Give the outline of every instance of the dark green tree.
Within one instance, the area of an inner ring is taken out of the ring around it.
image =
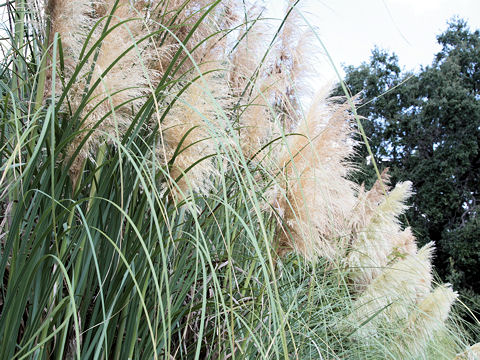
[[[480,222],[478,216],[480,203],[480,31],[470,31],[465,21],[453,18],[445,32],[439,35],[437,39],[442,48],[431,64],[414,74],[402,71],[396,56],[375,48],[369,63],[364,63],[358,67],[346,66],[346,84],[352,94],[361,93],[363,103],[358,110],[363,119],[364,128],[379,168],[389,167],[393,183],[404,180],[412,180],[416,194],[413,198],[406,220],[414,229],[420,242],[435,241],[437,248],[435,264],[438,272],[443,279],[450,282],[464,294],[468,294],[469,305],[478,311],[480,298]],[[360,169],[355,180],[370,185],[375,179],[375,173],[365,148],[360,149],[354,161]]]

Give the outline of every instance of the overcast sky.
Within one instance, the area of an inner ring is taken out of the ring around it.
[[[308,17],[318,28],[318,32],[334,61],[339,67],[342,63],[354,65],[358,65],[369,58],[372,49],[375,45],[393,51],[398,55],[400,64],[407,69],[418,69],[420,65],[427,65],[432,62],[434,54],[440,50],[435,37],[447,28],[447,21],[456,15],[466,20],[472,30],[480,29],[480,0],[328,0],[306,0],[302,10],[309,13]],[[334,78],[334,72],[331,66],[322,65],[322,72],[325,78]]]

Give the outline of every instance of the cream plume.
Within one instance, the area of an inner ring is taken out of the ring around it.
[[[318,46],[313,46],[314,40],[312,29],[307,29],[294,0],[287,1],[286,18],[281,32],[275,43],[272,55],[275,60],[272,65],[271,73],[275,76],[276,102],[282,111],[286,113],[284,126],[287,131],[291,131],[299,119],[300,103],[300,98],[305,95],[310,98],[314,95],[311,91],[308,81],[319,74],[315,71],[317,63],[312,62],[312,59],[318,59]],[[308,58],[305,54],[309,54]]]
[[[370,190],[365,191],[365,186],[363,183],[360,188],[357,195],[357,203],[354,210],[354,216],[352,219],[352,227],[357,231],[366,227],[375,213],[379,206],[384,200],[390,188],[390,176],[388,173],[389,168],[383,169],[383,171]]]
[[[279,193],[271,202],[282,217],[282,229],[279,234],[280,253],[292,250],[297,251],[310,260],[320,256],[332,259],[342,253],[348,238],[349,230],[347,222],[355,203],[354,191],[355,185],[345,178],[351,172],[346,160],[353,150],[353,143],[350,139],[351,130],[349,106],[345,104],[341,105],[325,100],[324,95],[320,95],[312,105],[306,118],[298,125],[294,135],[289,136],[283,153],[278,160],[278,166],[281,174],[278,181]]]
[[[175,33],[182,42],[196,23],[214,3],[207,0],[190,1],[187,5],[182,1],[161,2],[156,0],[148,3],[136,2],[134,7],[128,0],[120,0],[114,10],[115,0],[91,1],[80,1],[73,7],[69,1],[51,0],[51,14],[56,25],[55,31],[60,32],[66,50],[67,74],[72,74],[79,59],[81,49],[86,39],[87,30],[103,16],[107,16],[113,11],[109,26],[110,32],[103,38],[92,72],[93,56],[87,63],[70,91],[71,106],[74,112],[85,102],[83,96],[87,78],[91,77],[90,85],[99,82],[84,106],[81,116],[84,120],[81,126],[81,132],[68,148],[67,153],[69,158],[81,148],[70,169],[73,183],[79,178],[83,162],[94,152],[99,144],[110,136],[122,136],[128,128],[135,113],[144,102],[146,95],[156,86],[158,78],[163,74],[157,71],[171,62],[174,48],[178,45],[178,41],[169,35],[161,46],[153,41],[163,37],[164,31],[146,40],[139,41],[158,27],[153,23],[161,18],[165,26],[175,29]],[[175,103],[161,126],[161,145],[157,152],[165,165],[171,162],[178,144],[191,128],[171,166],[171,178],[176,179],[202,158],[215,152],[212,137],[207,128],[216,126],[219,102],[223,101],[227,94],[225,74],[219,75],[217,70],[223,67],[225,44],[221,39],[221,33],[215,26],[215,20],[226,15],[221,13],[224,7],[219,5],[201,21],[193,36],[186,44],[193,57],[193,62],[188,62],[184,69],[190,71],[190,75],[177,74],[193,81],[198,75],[197,69],[191,69],[194,64],[203,74],[202,79],[191,84]],[[211,160],[206,160],[193,167],[179,182],[180,188],[186,192],[187,182],[194,191],[205,192],[209,187],[209,176],[215,172]],[[99,123],[98,127],[85,141],[84,146],[80,146],[86,134]],[[90,40],[90,46],[98,40],[100,35],[99,30]],[[234,14],[230,14],[225,22],[231,21]],[[205,82],[208,89],[202,88]],[[171,96],[167,101],[175,100]]]
[[[293,3],[289,1],[286,13],[286,18],[282,28],[271,50],[269,44],[273,35],[259,16],[262,10],[254,7],[248,12],[248,20],[239,36],[240,41],[236,47],[232,60],[233,69],[230,78],[233,95],[242,95],[239,128],[242,149],[247,158],[251,158],[265,143],[274,138],[278,137],[284,132],[291,132],[301,120],[300,98],[311,94],[305,81],[316,75],[314,64],[308,61],[305,53],[314,54],[316,49],[312,45],[313,33],[301,30],[303,24],[296,10],[291,8]],[[264,54],[268,55],[263,59]]]
[[[358,324],[377,314],[370,322],[361,328],[361,333],[364,334],[375,332],[377,326],[383,322],[402,320],[407,320],[412,308],[416,303],[420,303],[426,298],[430,291],[432,280],[432,270],[431,259],[433,251],[433,243],[429,243],[419,250],[417,254],[412,255],[408,255],[403,259],[399,259],[394,263],[386,268],[380,275],[373,280],[355,302],[355,311],[349,319]]]
[[[265,75],[265,66],[259,67],[263,56],[268,48],[268,39],[270,31],[264,22],[259,18],[261,10],[253,6],[247,13],[247,18],[239,34],[231,62],[230,83],[232,95],[238,98],[240,106],[238,111],[239,115],[238,130],[240,143],[243,153],[247,158],[251,158],[268,140],[273,138],[273,112],[272,95],[274,91],[273,84],[269,84],[270,78]]]
[[[418,309],[409,316],[407,328],[409,335],[405,345],[414,353],[418,354],[422,353],[426,345],[435,335],[445,327],[445,322],[449,315],[451,307],[454,302],[457,298],[458,294],[452,290],[450,284],[444,284],[439,286],[418,304]]]
[[[402,231],[393,235],[392,239],[393,243],[393,251],[390,255],[391,258],[400,257],[404,256],[408,254],[412,255],[416,253],[418,249],[415,238],[410,227],[407,227]]]
[[[203,159],[217,153],[216,137],[220,136],[226,138],[224,133],[225,125],[222,110],[228,101],[224,71],[216,67],[221,65],[213,59],[200,65],[199,69],[203,74],[200,78],[189,84],[187,89],[171,100],[175,102],[162,123],[160,141],[157,151],[158,156],[164,165],[171,165],[167,185],[170,190],[175,201],[181,201],[192,192],[205,194],[212,188],[212,179],[219,174],[212,158]]]
[[[383,193],[384,189],[378,181],[373,188],[365,195],[360,194],[358,207],[354,210],[360,222],[354,225],[357,230],[346,260],[347,264],[356,270],[352,273],[352,279],[358,287],[363,287],[368,284],[379,275],[392,259],[396,252],[401,256],[408,254],[414,254],[416,250],[415,242],[410,230],[402,231],[398,218],[406,209],[405,201],[412,195],[410,182],[399,183],[386,197]]]
[[[457,355],[454,360],[480,360],[480,343],[478,343],[473,345],[464,352],[460,354]]]
[[[74,7],[70,0],[49,0],[47,4],[46,11],[51,23],[50,36],[49,42],[53,43],[54,35],[58,33],[62,44],[66,79],[69,80],[79,60],[80,54],[88,33],[94,24],[92,2],[91,0],[77,0]],[[47,92],[51,92],[51,72],[47,77]],[[61,81],[57,81],[58,87]],[[56,57],[58,62],[58,53]]]
[[[143,20],[127,0],[120,0],[111,18],[109,28],[113,30],[103,39],[95,63],[92,54],[74,81],[69,93],[70,102],[73,113],[83,105],[81,132],[70,145],[66,155],[71,158],[90,130],[99,122],[98,128],[89,136],[70,168],[71,176],[74,184],[78,178],[84,161],[110,133],[120,137],[130,125],[134,112],[144,102],[142,98],[149,90],[154,79],[154,73],[145,66],[150,59],[148,41],[138,42],[146,33]],[[67,83],[71,78],[76,66],[81,61],[80,56],[81,50],[87,40],[87,34],[102,14],[111,14],[115,0],[97,1],[76,1],[74,7],[70,1],[50,0],[48,8],[52,22],[52,34],[58,32],[62,41]],[[89,76],[91,86],[99,82],[84,106],[84,95]],[[94,43],[99,40],[101,25],[90,39],[85,52],[90,50]],[[114,65],[105,75],[103,74],[113,63]]]
[[[176,203],[183,200],[193,192],[205,194],[212,188],[212,181],[218,173],[214,158],[207,158],[217,153],[219,136],[225,141],[225,117],[224,110],[229,102],[227,76],[225,68],[226,60],[226,45],[221,26],[226,26],[234,20],[235,14],[225,12],[225,3],[219,4],[213,9],[214,2],[205,0],[200,1],[191,1],[179,11],[175,1],[168,3],[161,3],[153,15],[166,26],[170,26],[178,38],[183,41],[206,11],[210,11],[200,23],[190,39],[185,45],[192,58],[181,68],[186,72],[183,76],[188,80],[188,87],[178,95],[167,97],[166,103],[173,104],[160,125],[160,133],[157,154],[162,164],[169,167],[166,185]],[[164,46],[179,46],[173,36],[167,35]],[[172,59],[167,57],[164,60],[168,65]],[[178,90],[186,85],[183,81]]]
[[[267,49],[268,43],[268,39],[270,31],[266,23],[260,17],[261,9],[253,6],[246,14],[245,22],[240,25],[241,29],[238,35],[231,61],[231,69],[229,75],[229,79],[233,94],[239,97],[247,87],[252,88],[255,73],[259,68],[262,57]]]
[[[157,45],[165,49],[170,49],[170,55],[157,59],[155,67],[162,73],[170,66],[175,52],[180,48],[183,52],[176,64],[178,66],[183,61],[180,69],[180,73],[186,72],[204,61],[212,52],[212,48],[218,47],[225,48],[225,29],[236,16],[229,11],[235,8],[233,7],[226,10],[230,1],[217,3],[211,0],[174,0],[168,1],[154,0],[150,7],[152,10],[149,14],[156,24],[155,30],[160,31],[161,35],[157,40]],[[188,51],[189,55],[184,52],[183,46]]]

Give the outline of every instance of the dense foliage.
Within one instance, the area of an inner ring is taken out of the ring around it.
[[[449,24],[448,29],[437,37],[441,49],[430,66],[423,68],[417,73],[403,72],[396,55],[374,48],[370,61],[357,67],[346,67],[346,83],[352,93],[363,92],[363,105],[359,106],[358,113],[364,117],[363,126],[380,169],[389,167],[393,182],[410,179],[413,183],[415,193],[406,220],[423,242],[435,241],[437,245],[436,267],[442,278],[462,290],[463,298],[477,313],[480,308],[480,278],[477,271],[480,267],[480,225],[478,215],[480,203],[480,32],[470,30],[464,20],[454,19]],[[360,149],[355,160],[362,172],[357,174],[356,181],[371,184],[376,178],[374,167],[365,149]]]

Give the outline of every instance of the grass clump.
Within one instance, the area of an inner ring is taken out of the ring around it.
[[[296,2],[285,2],[285,17],[279,21],[266,18],[263,7],[232,1],[137,1],[115,0],[89,1],[20,1],[5,6],[11,25],[6,28],[2,65],[1,180],[1,228],[0,359],[22,359],[191,359],[425,358],[452,359],[467,348],[468,341],[450,309],[457,295],[448,285],[434,285],[431,266],[432,244],[418,251],[412,233],[397,220],[411,191],[408,182],[389,190],[385,176],[368,192],[348,179],[353,170],[348,161],[356,146],[351,136],[356,127],[354,99],[329,98],[327,88],[309,100],[313,68],[305,59],[314,44],[314,32],[305,24]]]

